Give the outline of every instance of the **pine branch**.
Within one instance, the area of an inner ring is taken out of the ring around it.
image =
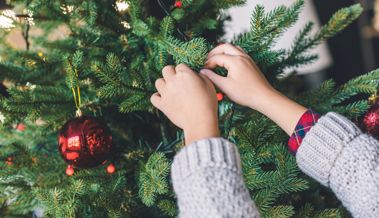
[[[295,214],[294,211],[294,207],[292,206],[287,206],[282,205],[278,206],[274,206],[267,208],[267,211],[266,209],[262,215],[261,213],[261,217],[270,217],[285,218],[290,217]]]
[[[298,37],[296,37],[294,45],[291,51],[288,52],[288,57],[282,60],[283,66],[289,67],[295,65],[290,63],[297,63],[293,60],[299,55],[311,49],[320,44],[327,39],[334,36],[346,28],[352,22],[359,17],[363,10],[359,4],[351,6],[347,8],[343,8],[335,13],[326,25],[322,26],[316,35],[311,38],[305,38],[309,33],[313,25],[312,23],[308,23],[300,33]],[[281,67],[280,71],[285,68]]]
[[[161,33],[163,39],[165,40],[172,36],[174,29],[174,22],[172,18],[167,16],[168,17],[165,17],[161,23],[160,31],[160,35]]]
[[[302,207],[300,208],[299,213],[298,211],[294,217],[295,218],[310,218],[312,213],[313,213],[314,209],[312,205],[309,203],[306,204]]]
[[[183,63],[196,70],[200,70],[205,61],[205,59],[207,51],[207,47],[205,43],[205,39],[201,38],[196,38],[188,42],[184,43],[172,37],[169,37],[167,41],[165,41],[167,48],[168,52],[173,55],[175,61],[177,65],[181,63]]]
[[[178,215],[178,211],[177,204],[172,201],[168,200],[163,200],[158,203],[159,210],[160,209],[170,216],[173,217],[177,216]]]
[[[150,156],[148,161],[145,166],[145,164],[141,164],[139,176],[139,194],[141,199],[144,204],[148,206],[152,206],[157,195],[160,194],[166,194],[168,185],[166,178],[169,172],[170,168],[170,164],[166,158],[163,153],[155,153]]]

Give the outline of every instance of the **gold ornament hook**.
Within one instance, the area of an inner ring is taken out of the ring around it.
[[[378,96],[377,95],[377,91],[375,90],[374,94],[373,94],[368,98],[370,99],[368,99],[370,104],[375,104],[377,101]]]
[[[77,117],[81,117],[82,115],[82,113],[79,107],[77,111],[76,110],[76,115]]]

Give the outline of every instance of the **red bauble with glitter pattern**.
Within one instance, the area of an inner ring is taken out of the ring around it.
[[[377,139],[379,139],[379,103],[377,102],[370,107],[364,115],[358,118],[358,125],[363,132],[368,133]]]
[[[82,116],[71,119],[61,128],[58,140],[58,149],[61,156],[68,164],[77,168],[86,169],[95,167],[101,165],[107,159],[111,149],[112,136],[109,127],[102,121],[96,117],[86,116]]]

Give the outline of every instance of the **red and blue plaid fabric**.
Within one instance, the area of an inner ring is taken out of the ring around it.
[[[300,146],[303,139],[308,131],[316,124],[318,120],[322,115],[310,109],[309,108],[302,116],[298,122],[293,133],[290,138],[289,143],[289,150],[292,155],[295,156],[297,151]]]

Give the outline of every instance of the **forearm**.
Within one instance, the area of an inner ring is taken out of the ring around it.
[[[254,204],[244,183],[241,167],[241,162],[237,147],[233,143],[221,138],[210,138],[197,141],[183,148],[175,157],[172,166],[172,178],[174,189],[178,199],[179,211],[179,217],[242,217],[255,218],[260,216]]]
[[[256,106],[252,107],[254,109],[262,113],[268,117],[281,127],[288,135],[292,134],[296,125],[300,118],[307,110],[307,109],[293,101],[289,99],[280,93],[273,89],[268,92],[263,96],[262,96],[260,104]]]
[[[220,137],[217,117],[213,117],[209,115],[203,115],[204,118],[201,123],[194,123],[194,125],[188,128],[184,129],[185,144],[187,146],[196,141],[209,138],[215,138]]]

